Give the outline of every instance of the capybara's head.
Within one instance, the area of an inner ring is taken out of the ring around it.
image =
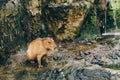
[[[43,39],[43,43],[44,47],[48,50],[53,50],[57,47],[54,40],[52,38],[48,37]]]

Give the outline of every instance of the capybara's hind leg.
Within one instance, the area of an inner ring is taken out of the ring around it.
[[[47,64],[49,62],[47,53],[45,56],[45,60]]]

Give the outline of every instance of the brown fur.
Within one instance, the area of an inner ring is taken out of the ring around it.
[[[54,50],[56,47],[56,45],[53,39],[48,37],[49,38],[38,38],[36,39],[31,42],[30,43],[28,47],[27,54],[26,53],[27,60],[30,60],[28,61],[33,60],[37,60],[38,64],[38,67],[42,67],[41,63],[41,59],[44,55],[47,63],[48,62],[47,58],[47,54],[49,50]]]

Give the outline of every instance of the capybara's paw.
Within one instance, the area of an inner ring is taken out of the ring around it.
[[[42,65],[38,65],[39,69],[40,68],[44,67]]]

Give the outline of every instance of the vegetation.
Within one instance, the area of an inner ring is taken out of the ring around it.
[[[120,70],[120,64],[113,64],[111,65],[104,65],[103,67],[112,69],[116,70]]]
[[[119,3],[119,0],[115,2],[113,1],[115,0],[112,0],[114,3],[111,2],[108,7],[106,17],[107,22],[106,20],[106,26],[105,23],[105,14],[103,10],[102,9],[100,4],[101,4],[100,0],[96,1],[98,0],[96,0],[88,13],[85,19],[81,30],[80,31],[79,38],[82,39],[86,38],[87,37],[91,39],[93,39],[97,36],[95,35],[100,35],[100,28],[101,26],[105,26],[106,28],[106,32],[113,31],[117,30],[116,29],[116,25],[118,28],[118,29],[120,28],[120,24],[119,20],[120,18],[117,16],[120,16],[120,8],[119,6],[115,6]],[[115,10],[115,15],[114,13]],[[115,23],[116,20],[116,24]]]

